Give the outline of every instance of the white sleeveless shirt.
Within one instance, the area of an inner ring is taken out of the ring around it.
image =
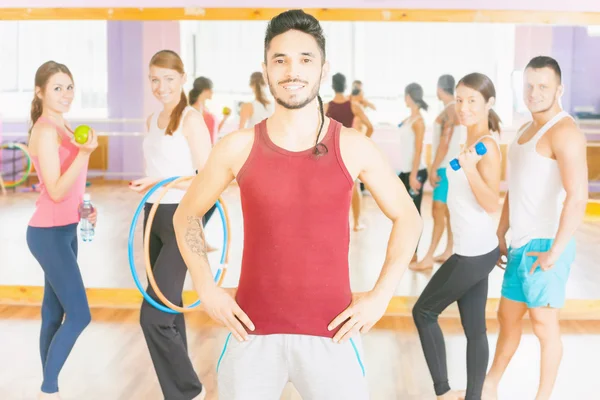
[[[193,108],[188,106],[183,111],[178,128],[173,132],[172,136],[165,135],[165,129],[158,128],[158,117],[159,113],[154,113],[151,118],[148,132],[143,141],[143,149],[145,164],[145,176],[163,179],[169,178],[175,176],[191,176],[195,175],[195,169],[190,148],[187,139],[182,133],[183,127],[183,120],[188,112],[198,112]],[[166,195],[161,199],[161,204],[178,204],[185,194],[185,190],[175,189],[170,189]],[[159,188],[146,202],[153,203],[157,201],[161,191]]]
[[[449,144],[448,151],[446,155],[440,164],[438,168],[446,168],[451,160],[457,157],[461,150],[460,144],[462,135],[464,128],[462,125],[455,125],[453,131]],[[433,154],[434,160],[436,154],[439,147],[443,126],[442,124],[436,121],[434,124],[432,135],[432,148],[434,152]],[[444,111],[449,107],[453,106],[456,103],[453,101],[448,104],[444,109]]]
[[[449,209],[451,226],[454,242],[453,252],[458,255],[467,256],[477,256],[486,254],[494,250],[500,244],[496,235],[497,225],[492,218],[478,202],[471,188],[468,180],[462,168],[455,172],[452,168],[447,168],[447,176],[449,184],[447,205]],[[486,137],[491,137],[499,147],[499,139],[493,134],[481,137],[478,141]]]
[[[539,140],[549,129],[562,119],[566,117],[572,118],[567,112],[561,111],[543,126],[539,130],[529,141],[519,145],[518,140],[531,124],[531,122],[519,131],[509,149],[508,162],[509,219],[511,234],[511,246],[515,248],[521,247],[533,239],[554,239],[557,233],[566,193],[562,183],[559,168],[556,160],[541,155],[537,152],[536,147]]]
[[[274,109],[274,105],[272,101],[265,106],[256,99],[251,102],[253,110],[252,114],[246,124],[246,128],[250,128],[261,122],[269,117],[273,114]]]
[[[404,122],[399,128],[400,146],[400,152],[401,156],[400,161],[400,172],[405,173],[410,173],[413,168],[413,162],[415,154],[415,147],[416,135],[411,126],[418,120],[423,118],[420,116],[415,117],[411,117]],[[423,145],[421,153],[421,157],[418,169],[420,170],[425,168],[424,157],[425,150]]]

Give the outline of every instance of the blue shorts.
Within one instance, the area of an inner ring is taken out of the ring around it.
[[[437,172],[440,179],[437,186],[433,190],[433,201],[438,201],[443,203],[447,203],[448,187],[448,180],[446,174],[446,168],[438,168]]]
[[[527,256],[527,252],[547,252],[551,247],[554,239],[533,239],[523,246],[515,249],[509,247],[507,264],[502,287],[502,296],[510,300],[526,303],[529,308],[544,307],[561,308],[565,302],[565,291],[571,265],[575,258],[576,248],[574,239],[571,240],[553,267],[547,271],[542,271],[538,266],[532,275],[530,271],[537,258],[533,256]]]

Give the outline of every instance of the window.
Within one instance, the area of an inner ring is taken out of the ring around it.
[[[600,36],[600,25],[594,25],[592,26],[588,26],[587,29],[588,36],[592,37],[599,36]]]
[[[426,116],[429,125],[442,109],[442,104],[437,100],[436,87],[438,77],[443,74],[452,74],[456,80],[471,72],[480,72],[489,76],[495,84],[497,94],[496,109],[506,125],[512,123],[513,103],[513,82],[515,25],[509,24],[439,23],[326,22],[322,22],[327,42],[327,58],[331,66],[330,76],[338,72],[345,74],[349,84],[356,79],[362,80],[366,97],[378,107],[376,111],[369,110],[368,114],[374,123],[395,125],[408,115],[404,100],[404,87],[411,82],[418,82],[423,88],[430,108]],[[251,100],[252,94],[248,86],[250,73],[261,69],[266,21],[183,21],[182,26],[182,52],[188,71],[192,71],[188,84],[190,89],[194,78],[202,75],[214,80],[214,97],[210,108],[218,109],[224,105],[236,107],[237,102]],[[330,77],[321,84],[321,94],[326,102],[333,96]]]
[[[0,67],[0,109],[4,118],[23,118],[28,116],[33,93],[35,72],[42,63],[51,60],[67,65],[74,76],[76,97],[71,109],[70,117],[107,117],[107,38],[105,21],[30,21],[1,21],[0,26],[0,49],[3,55]]]
[[[181,21],[181,54],[188,76],[188,80],[185,88],[187,93],[193,86],[193,81],[198,77],[203,76],[212,80],[214,95],[209,107],[215,112],[226,105],[236,111],[239,102],[252,100],[253,95],[249,85],[249,80],[251,73],[262,70],[264,33],[267,26],[267,21]]]

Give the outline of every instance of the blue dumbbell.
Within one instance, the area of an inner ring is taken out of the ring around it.
[[[476,153],[481,156],[482,156],[487,153],[487,148],[483,142],[478,142],[475,146]],[[453,170],[458,171],[461,167],[457,158],[454,159],[450,161],[450,165]]]

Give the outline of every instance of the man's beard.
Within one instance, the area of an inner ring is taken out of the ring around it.
[[[320,85],[320,80],[313,86],[308,96],[302,101],[298,100],[293,102],[287,102],[281,98],[277,97],[276,90],[276,86],[272,85],[267,74],[267,81],[269,89],[275,100],[279,104],[285,108],[291,110],[300,109],[304,107],[308,104],[312,102],[317,96],[319,91]],[[279,83],[277,85],[281,84],[297,82],[306,86],[307,82],[299,80],[287,80]]]

